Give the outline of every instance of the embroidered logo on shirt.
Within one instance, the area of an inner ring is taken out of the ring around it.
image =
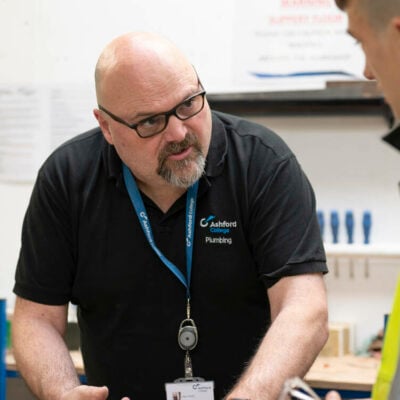
[[[237,221],[218,220],[215,215],[210,215],[207,217],[201,218],[199,223],[201,228],[206,229],[207,233],[205,237],[205,243],[210,244],[225,244],[232,245],[232,239],[231,234],[233,229],[237,228]]]

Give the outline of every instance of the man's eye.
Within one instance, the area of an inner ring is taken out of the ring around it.
[[[139,123],[139,125],[145,128],[151,127],[159,124],[162,118],[163,117],[157,116],[153,117],[151,117],[144,120]]]
[[[185,101],[185,102],[181,104],[182,107],[189,108],[193,107],[194,102],[195,102],[194,98],[191,98]]]

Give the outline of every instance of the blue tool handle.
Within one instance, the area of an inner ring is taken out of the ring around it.
[[[364,242],[364,244],[369,244],[370,242],[370,236],[372,221],[371,212],[367,211],[366,210],[363,214],[363,218],[362,222],[363,226]]]
[[[339,219],[338,212],[336,211],[332,211],[330,215],[330,222],[332,233],[333,243],[338,243],[338,239],[339,223]]]
[[[0,299],[0,400],[6,400],[6,364],[5,360],[6,356],[6,339],[7,335],[6,326],[6,299]]]
[[[352,211],[347,211],[345,215],[345,221],[347,236],[349,245],[350,244],[354,243],[353,242],[354,222],[354,218],[353,213]]]
[[[320,231],[322,239],[324,238],[324,227],[325,223],[324,219],[324,215],[322,211],[317,211],[317,215]]]

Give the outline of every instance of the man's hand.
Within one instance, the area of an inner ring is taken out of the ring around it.
[[[339,393],[335,391],[332,391],[328,392],[325,398],[325,400],[342,400],[342,399]],[[367,398],[366,400],[368,400]],[[369,400],[371,400],[370,398]]]
[[[63,395],[61,400],[106,400],[109,392],[106,386],[100,387],[81,385],[74,388]],[[129,400],[128,396],[120,400]]]
[[[335,391],[332,391],[328,392],[325,398],[325,400],[341,400],[341,397],[339,393]]]

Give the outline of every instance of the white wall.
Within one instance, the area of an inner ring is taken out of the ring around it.
[[[8,301],[8,308],[12,307],[13,303],[12,289],[14,276],[14,272],[18,255],[20,243],[20,234],[22,223],[24,213],[28,203],[32,185],[22,184],[19,185],[5,184],[0,183],[0,266],[0,298],[6,298]]]
[[[50,0],[1,0],[0,5],[0,35],[3,39],[0,45],[0,83],[83,83],[92,82],[95,63],[101,51],[110,40],[117,36],[130,31],[150,30],[166,36],[182,49],[197,69],[206,87],[218,91],[223,90],[232,85],[232,27],[234,20],[234,8],[231,0],[204,0],[195,2],[182,0],[144,0],[126,0],[104,1],[98,0],[70,0],[66,2]]]

